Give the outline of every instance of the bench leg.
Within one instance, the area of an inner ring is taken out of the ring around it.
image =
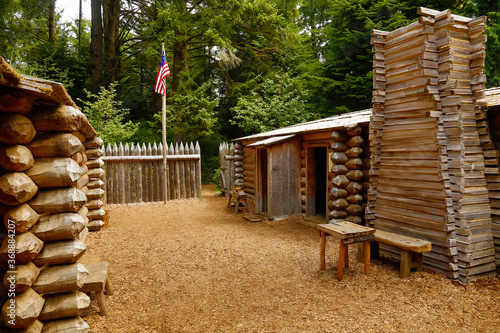
[[[234,212],[235,214],[238,213],[239,205],[239,200],[240,199],[236,198],[235,205],[235,210]]]
[[[423,271],[423,253],[415,253],[416,263],[417,272],[418,271]]]
[[[104,290],[100,290],[95,292],[97,297],[98,304],[100,312],[101,315],[104,316],[108,315],[107,307],[106,304],[104,296]]]
[[[109,276],[106,280],[105,285],[105,290],[106,294],[110,296],[114,294],[113,293],[109,279]]]
[[[348,245],[345,245],[345,252],[344,267],[347,269],[349,269],[349,262],[348,249]]]
[[[337,278],[340,282],[343,278],[343,275],[344,263],[346,255],[347,246],[343,244],[345,243],[343,241],[341,238],[340,242],[339,251],[339,255],[337,271]]]
[[[365,242],[361,244],[364,244],[364,273],[365,275],[369,275],[370,273],[370,267],[369,269],[370,261],[370,242]]]
[[[410,275],[411,257],[411,252],[406,250],[401,250],[401,254],[400,273],[400,278],[406,278]]]
[[[228,203],[227,207],[229,208],[231,203],[231,197],[232,197],[231,193],[229,193],[228,198]]]
[[[325,259],[326,241],[326,234],[324,231],[320,231],[320,236],[321,240],[320,247],[320,270],[325,270]]]

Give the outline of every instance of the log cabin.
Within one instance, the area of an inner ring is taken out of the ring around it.
[[[4,223],[0,229],[0,274],[2,281],[0,292],[0,304],[3,304],[0,325],[23,331],[38,332],[63,325],[68,331],[89,331],[89,326],[78,316],[90,303],[89,296],[77,290],[83,286],[89,272],[78,260],[86,249],[85,241],[91,222],[100,222],[95,212],[100,211],[99,204],[87,209],[87,186],[90,181],[95,181],[101,173],[93,164],[100,165],[93,154],[103,143],[86,117],[77,107],[62,84],[19,74],[0,56],[0,217]],[[14,239],[14,259],[11,255],[10,237]],[[6,307],[13,301],[16,305],[14,313]],[[15,293],[10,293],[13,285]],[[67,281],[74,281],[70,286]]]
[[[304,123],[266,132],[235,139],[235,185],[243,187],[246,194],[255,203],[255,212],[274,219],[302,214],[314,223],[325,223],[330,220],[347,219],[361,224],[363,214],[362,199],[368,185],[369,157],[369,125],[371,113],[369,109]]]

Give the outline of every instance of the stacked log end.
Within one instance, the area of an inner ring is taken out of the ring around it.
[[[301,199],[301,210],[303,215],[306,216],[307,214],[307,145],[306,141],[301,143],[300,158],[300,177]]]
[[[484,136],[486,130],[479,127],[477,121],[486,118],[482,110],[485,77],[481,70],[484,63],[484,18],[471,19],[425,8],[419,8],[420,20],[390,33],[374,30],[372,41],[374,53],[374,105],[371,128],[371,187],[368,194],[367,217],[376,228],[426,239],[433,243],[432,251],[424,256],[424,262],[429,268],[467,283],[475,278],[492,275],[495,271],[493,242],[491,232],[491,212],[489,204],[484,155],[495,156],[494,152],[487,152],[492,146]],[[390,247],[380,247],[389,256],[398,258],[398,251]]]
[[[87,202],[85,205],[88,210],[87,216],[88,220],[87,228],[91,231],[98,231],[105,225],[106,213],[104,209],[105,197],[105,192],[103,188],[105,183],[105,177],[104,162],[102,158],[104,154],[103,143],[102,139],[95,137],[84,141],[86,161],[85,165],[87,172],[82,177],[78,184],[87,196]]]
[[[240,188],[244,190],[245,186],[245,178],[243,165],[244,165],[245,154],[243,145],[239,143],[234,143],[231,147],[231,151],[234,151],[234,176],[235,174],[234,181],[234,186]]]
[[[50,326],[64,325],[68,331],[88,331],[89,327],[79,316],[90,303],[88,296],[78,291],[88,275],[88,271],[77,261],[84,252],[87,245],[80,239],[87,224],[87,198],[85,194],[87,168],[83,142],[97,135],[81,112],[70,106],[39,106],[31,95],[19,91],[24,98],[18,98],[16,103],[12,103],[13,89],[0,90],[0,141],[3,145],[0,149],[0,215],[4,223],[0,252],[1,258],[0,262],[2,285],[0,296],[3,306],[0,326],[33,332],[50,331]],[[3,103],[6,98],[10,103]]]
[[[329,200],[328,204],[330,223],[335,223],[339,221],[344,220],[359,224],[363,223],[364,207],[364,199],[363,195],[365,175],[363,169],[365,155],[363,147],[365,142],[363,138],[363,128],[359,126],[355,126],[342,130],[333,131],[331,136],[332,140],[330,159],[332,163],[330,171],[332,176],[331,183],[329,187]]]

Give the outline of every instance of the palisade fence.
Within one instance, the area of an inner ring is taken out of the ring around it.
[[[105,179],[106,203],[111,204],[120,204],[164,201],[164,194],[162,186],[164,182],[163,163],[163,143],[158,144],[132,143],[106,145],[105,153],[103,157],[105,164]],[[167,200],[186,198],[201,198],[201,157],[199,143],[182,143],[170,144],[167,153]]]
[[[220,178],[221,193],[225,195],[234,188],[235,175],[235,167],[234,163],[235,155],[235,150],[234,145],[224,142],[219,145]]]

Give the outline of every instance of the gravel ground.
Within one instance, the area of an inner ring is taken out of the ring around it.
[[[297,218],[250,223],[227,208],[227,198],[215,197],[212,188],[204,187],[203,198],[174,201],[164,205],[160,203],[110,206],[110,227],[89,235],[87,240],[88,248],[83,261],[102,260],[110,262],[110,277],[114,292],[113,296],[106,296],[110,316],[100,317],[95,299],[84,315],[93,332],[448,332],[500,332],[500,277],[483,279],[465,286],[430,271],[415,273],[403,280],[398,277],[398,265],[382,260],[372,260],[370,277],[363,275],[363,265],[356,262],[356,248],[349,251],[351,267],[345,271],[343,281],[336,281],[336,267],[338,242],[329,236],[327,243],[327,270],[319,271],[319,233],[313,228],[299,223]]]

